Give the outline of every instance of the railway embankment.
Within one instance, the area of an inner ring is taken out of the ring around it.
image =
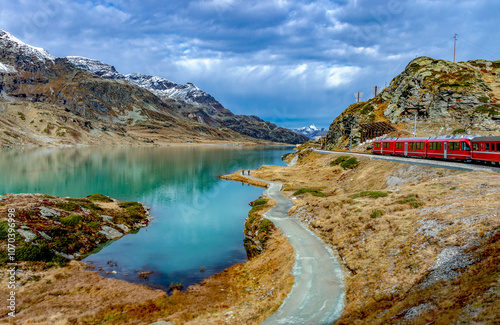
[[[500,214],[500,174],[487,171],[468,171],[407,164],[339,154],[327,155],[310,151],[295,154],[299,157],[296,166],[288,167],[263,166],[251,174],[256,177],[283,183],[285,195],[294,203],[288,214],[304,224],[336,252],[345,272],[346,307],[337,324],[353,324],[362,323],[379,324],[398,323],[402,324],[453,323],[494,323],[499,317],[500,286],[498,281],[500,274]]]

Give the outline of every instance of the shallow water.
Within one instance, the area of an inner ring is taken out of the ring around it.
[[[244,221],[249,210],[248,202],[258,198],[263,190],[238,183],[220,180],[218,176],[243,168],[255,169],[264,164],[284,165],[280,156],[290,151],[289,147],[248,148],[208,146],[131,148],[125,147],[41,149],[12,149],[0,151],[0,193],[41,193],[59,196],[82,197],[95,193],[101,193],[123,201],[140,201],[151,208],[150,214],[155,218],[148,227],[115,241],[97,253],[87,257],[85,261],[102,268],[105,276],[124,279],[165,289],[172,283],[181,283],[186,287],[218,272],[233,264],[246,261],[246,254],[243,247],[243,233]],[[147,280],[138,278],[138,271],[154,271]],[[117,271],[106,275],[105,271]]]

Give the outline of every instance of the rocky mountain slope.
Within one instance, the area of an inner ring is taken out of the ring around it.
[[[127,143],[152,142],[147,133],[153,133],[164,141],[257,141],[247,138],[257,136],[261,139],[289,143],[297,143],[305,141],[301,136],[283,128],[281,132],[272,132],[276,126],[258,119],[250,118],[250,123],[243,117],[245,129],[238,134],[224,124],[233,125],[232,119],[239,119],[207,94],[192,85],[176,85],[169,95],[176,94],[176,99],[161,95],[158,90],[145,88],[145,80],[150,79],[152,87],[156,77],[140,78],[136,75],[122,76],[111,66],[96,61],[77,57],[63,58],[56,58],[45,50],[27,45],[5,31],[0,30],[0,113],[8,114],[0,120],[0,126],[4,131],[0,136],[0,143],[6,145],[15,145],[31,143],[39,144],[45,142],[58,143],[58,135],[53,133],[50,124],[38,130],[47,130],[45,134],[30,129],[27,136],[25,127],[45,119],[31,120],[21,119],[16,121],[12,116],[33,115],[32,108],[40,109],[36,115],[43,114],[57,120],[60,128],[73,128],[66,122],[80,120],[86,140],[81,142],[75,137],[66,138],[66,143],[98,143],[101,136],[93,134],[93,125],[99,124],[102,131],[107,132],[104,136],[113,144],[122,143],[121,139],[129,139]],[[227,116],[230,122],[217,121],[214,117]],[[55,139],[53,141],[38,141],[40,136]]]
[[[360,141],[360,124],[376,122],[387,122],[395,125],[399,130],[412,131],[414,114],[417,113],[418,125],[417,134],[421,136],[448,135],[455,131],[484,134],[497,134],[499,129],[498,125],[495,121],[500,117],[500,61],[475,60],[455,63],[443,60],[437,60],[427,57],[420,57],[411,61],[402,73],[393,79],[388,87],[375,97],[364,102],[352,104],[334,120],[329,129],[327,139],[331,147],[341,147],[345,145],[352,126],[354,144]]]
[[[143,88],[151,92],[167,104],[172,104],[176,107],[176,111],[185,117],[203,124],[216,127],[219,126],[225,127],[245,135],[256,138],[279,142],[292,143],[301,143],[307,141],[307,138],[263,120],[255,116],[239,115],[235,115],[229,110],[223,107],[214,97],[200,89],[192,83],[188,83],[184,85],[178,84],[161,77],[146,75],[138,73],[123,75],[117,72],[115,68],[111,65],[103,63],[97,60],[80,57],[67,57],[68,60],[80,68],[104,78],[123,80]]]

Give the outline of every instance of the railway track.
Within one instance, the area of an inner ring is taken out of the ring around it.
[[[384,160],[409,164],[419,165],[432,167],[452,169],[473,171],[474,170],[490,171],[500,173],[500,168],[491,165],[462,162],[436,160],[424,158],[407,157],[393,156],[377,155],[373,154],[352,152],[341,151],[319,150],[314,150],[314,152],[322,153],[327,154],[347,154],[351,155],[367,157],[371,159],[375,159]]]

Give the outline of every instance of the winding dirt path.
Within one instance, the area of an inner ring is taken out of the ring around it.
[[[278,310],[271,316],[266,319],[262,324],[268,325],[275,324],[312,324],[316,325],[331,324],[340,317],[344,306],[344,294],[341,268],[330,250],[310,231],[301,226],[296,220],[288,217],[287,212],[293,204],[280,192],[282,184],[278,182],[270,182],[249,176],[249,178],[266,182],[270,184],[267,190],[269,197],[276,201],[277,206],[266,213],[265,217],[272,221],[285,235],[295,250],[296,258],[293,272],[295,277],[294,284],[290,293]]]

